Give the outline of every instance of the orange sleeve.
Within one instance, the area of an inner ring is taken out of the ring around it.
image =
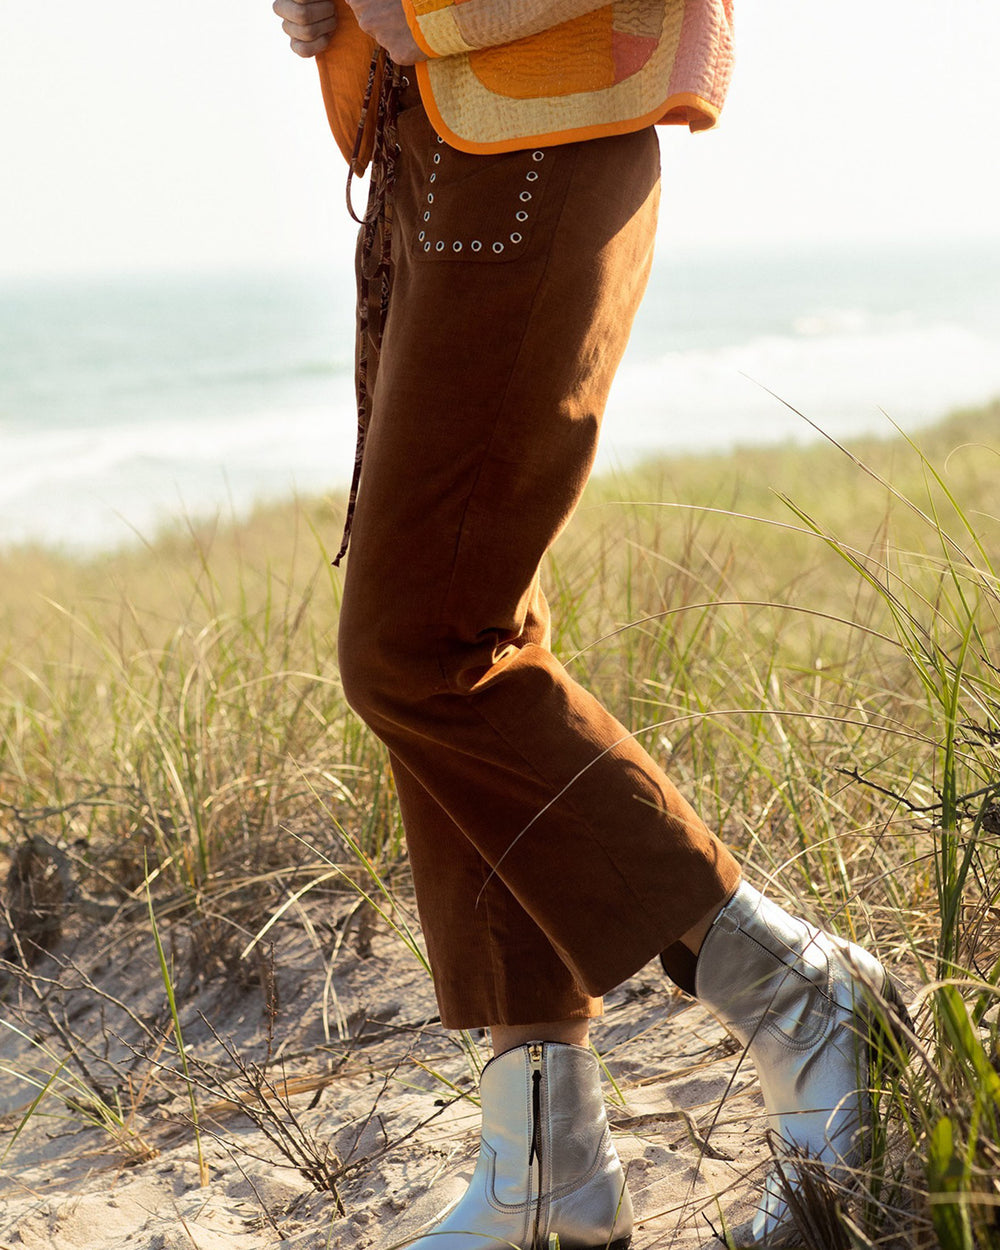
[[[344,160],[351,161],[372,59],[376,46],[375,41],[360,29],[353,12],[345,0],[335,0],[337,24],[330,46],[315,57],[328,121]],[[357,164],[357,172],[362,173],[370,158],[372,135],[369,126]]]

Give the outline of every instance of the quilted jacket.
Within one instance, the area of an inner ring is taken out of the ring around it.
[[[687,124],[694,131],[715,125],[728,87],[732,65],[732,0],[529,0],[401,0],[415,41],[430,58],[416,67],[422,101],[437,132],[454,147],[469,152],[498,152],[633,131],[655,122]],[[317,59],[328,117],[341,149],[350,160],[373,43],[359,29],[345,0],[337,0],[339,24],[332,45]]]

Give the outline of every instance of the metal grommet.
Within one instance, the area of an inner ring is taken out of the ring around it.
[[[445,143],[444,142],[443,138],[439,135],[437,137],[436,135],[438,145]]]
[[[537,162],[539,162],[544,159],[544,152],[539,150],[540,151],[535,151],[532,155],[532,159]]]
[[[536,181],[538,178],[538,172],[534,170],[529,170],[526,175],[526,180],[531,181]]]
[[[439,240],[436,244],[436,249],[439,253],[445,249],[445,245],[444,241]]]
[[[519,244],[522,240],[522,236],[519,232],[515,232],[510,235],[510,241],[515,244]]]
[[[515,215],[517,221],[523,222],[528,219],[528,213],[523,210],[519,210]]]
[[[471,244],[471,249],[476,252],[480,251],[482,247],[482,243],[478,240],[474,240]]]
[[[522,191],[519,196],[519,199],[523,202],[529,202],[532,198],[532,194],[527,191]]]
[[[408,77],[404,75],[401,80],[403,87],[409,87],[410,81]]]
[[[463,246],[462,241],[456,241],[452,244],[453,249],[456,253],[461,251]]]
[[[433,158],[434,164],[440,163],[441,157],[440,153],[435,153]]]
[[[434,197],[433,193],[428,193],[427,198],[427,203],[434,203]]]
[[[429,181],[432,183],[436,181],[437,176],[436,171],[432,171],[429,177]]]
[[[420,231],[418,235],[418,241],[424,242],[426,236],[426,231]]]
[[[429,211],[426,211],[423,216],[423,220],[425,221],[429,221],[431,215]]]
[[[429,241],[424,243],[423,249],[426,253],[430,251],[431,245]]]
[[[504,244],[498,241],[493,243],[493,251],[496,253],[501,253],[504,249]]]

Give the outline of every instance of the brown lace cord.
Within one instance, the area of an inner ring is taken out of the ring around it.
[[[358,301],[357,405],[358,429],[354,466],[341,545],[333,564],[339,565],[348,548],[360,477],[368,423],[368,381],[371,350],[378,359],[388,309],[391,281],[392,204],[397,148],[396,124],[401,77],[400,70],[382,49],[377,49],[373,55],[347,182],[347,203],[350,214],[362,227]],[[380,70],[368,200],[363,220],[356,217],[351,200],[351,186],[357,160],[361,151],[369,111]],[[372,293],[377,294],[378,302],[373,319],[372,314]]]

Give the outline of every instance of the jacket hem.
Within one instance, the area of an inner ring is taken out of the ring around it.
[[[425,63],[417,63],[416,70],[422,102],[434,129],[450,146],[469,154],[493,154],[581,141],[630,133],[654,124],[686,124],[692,132],[713,128],[718,123],[720,107],[694,93],[673,93],[655,108],[637,117],[617,119],[547,132],[509,135],[497,140],[482,142],[456,132],[445,120],[435,100],[428,67]]]

